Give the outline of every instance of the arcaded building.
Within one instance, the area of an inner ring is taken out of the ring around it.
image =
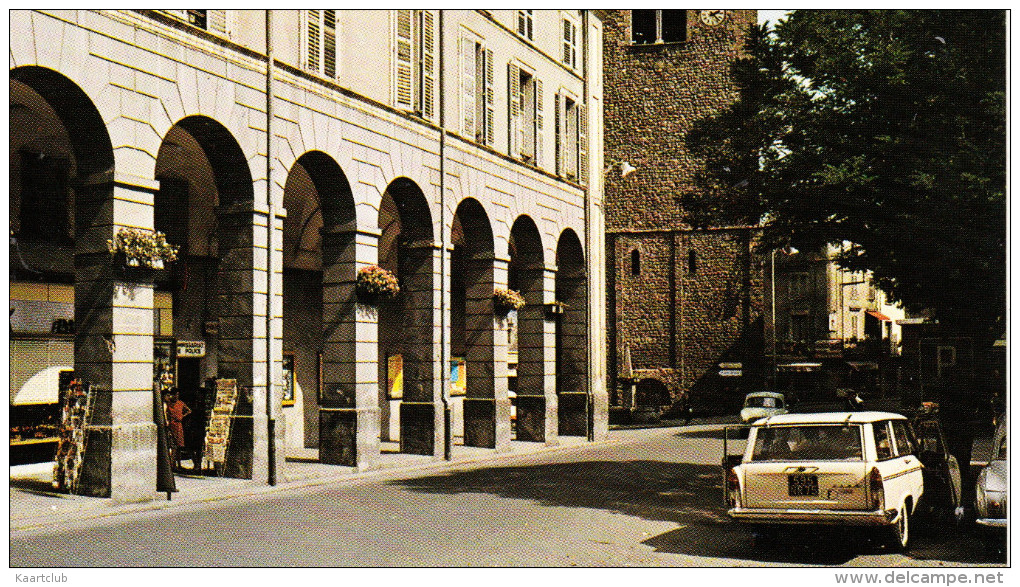
[[[11,449],[50,430],[30,421],[60,402],[70,376],[84,382],[90,394],[79,493],[136,501],[156,495],[157,433],[154,389],[171,384],[206,417],[194,435],[209,438],[208,417],[229,417],[229,438],[221,473],[264,481],[284,470],[288,453],[313,450],[322,463],[372,468],[388,441],[399,451],[441,457],[452,443],[509,452],[516,441],[555,444],[565,434],[601,439],[607,432],[602,130],[602,21],[596,13],[574,10],[113,10],[11,11],[10,59],[11,405],[22,419]],[[179,252],[163,269],[134,268],[107,248],[122,230],[160,231]],[[355,291],[360,271],[377,265],[396,276],[401,292],[391,300],[367,300]],[[492,307],[496,289],[518,290],[526,304],[505,316]],[[225,381],[236,387],[229,413],[223,412]]]
[[[604,66],[606,187],[605,192],[609,343],[609,387],[612,407],[657,410],[692,400],[697,411],[720,409],[761,380],[763,318],[768,298],[762,293],[768,260],[754,253],[755,227],[725,226],[693,231],[684,221],[679,197],[696,187],[694,179],[700,163],[686,148],[686,137],[696,123],[718,112],[738,97],[729,66],[744,49],[745,34],[757,23],[755,10],[614,10],[605,12]]]

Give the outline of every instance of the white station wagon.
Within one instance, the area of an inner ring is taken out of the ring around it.
[[[727,470],[726,487],[729,516],[739,522],[760,525],[787,524],[807,524],[886,527],[893,546],[905,550],[909,540],[909,521],[923,493],[922,465],[917,455],[916,441],[907,419],[902,415],[884,412],[841,412],[829,413],[780,415],[757,421],[750,429],[746,448],[741,463]]]

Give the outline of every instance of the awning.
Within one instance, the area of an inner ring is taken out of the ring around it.
[[[822,363],[811,363],[805,362],[803,363],[794,363],[777,365],[777,370],[787,372],[812,372],[820,370]]]
[[[865,310],[866,315],[867,315],[877,319],[881,321],[892,321],[889,317],[878,311],[874,310]]]
[[[858,371],[869,370],[878,370],[878,364],[874,362],[851,362],[847,362],[851,369]]]

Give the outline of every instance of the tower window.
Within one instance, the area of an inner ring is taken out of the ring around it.
[[[687,40],[687,33],[686,10],[632,10],[632,43],[637,44],[654,44],[683,42]]]
[[[640,275],[641,271],[640,260],[640,253],[637,249],[631,250],[631,271],[632,275],[636,276]]]
[[[698,260],[696,252],[692,250],[688,252],[688,257],[687,262],[689,275],[695,275],[697,272]]]

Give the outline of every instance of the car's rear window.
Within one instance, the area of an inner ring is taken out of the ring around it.
[[[745,407],[754,408],[774,408],[781,407],[781,403],[775,397],[752,397],[746,398]]]
[[[854,461],[863,461],[860,429],[859,425],[806,425],[798,426],[763,427],[758,429],[752,456],[752,461],[823,460]]]

